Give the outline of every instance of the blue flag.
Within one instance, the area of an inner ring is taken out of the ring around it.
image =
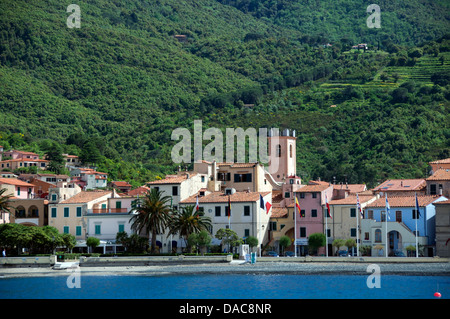
[[[415,194],[415,198],[416,212],[416,219],[419,219],[420,217],[419,203],[418,202],[417,194]]]
[[[386,201],[386,214],[388,219],[390,220],[390,208],[389,203],[387,198],[387,194],[385,195]]]
[[[260,208],[265,209],[265,205],[264,200],[261,194],[260,195]]]

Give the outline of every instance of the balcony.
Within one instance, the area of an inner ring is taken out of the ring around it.
[[[88,213],[95,214],[105,214],[122,213],[128,213],[128,209],[126,208],[102,208],[100,209],[93,209]]]

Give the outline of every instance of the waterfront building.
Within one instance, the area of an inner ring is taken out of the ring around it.
[[[450,200],[443,201],[435,202],[432,204],[435,206],[436,214],[436,250],[436,255],[440,257],[450,258]]]
[[[417,196],[419,205],[420,214],[417,214],[416,207],[415,196],[402,196],[388,197],[389,207],[390,207],[386,225],[386,198],[382,197],[372,202],[365,207],[364,212],[364,218],[361,222],[362,245],[369,245],[372,249],[372,256],[380,255],[385,256],[386,242],[386,237],[388,237],[388,241],[387,252],[390,257],[400,253],[407,255],[406,247],[415,245],[417,233],[418,244],[424,248],[419,252],[425,256],[433,256],[436,244],[435,237],[435,206],[432,204],[448,199],[443,196],[424,196]],[[386,226],[388,235],[386,236]]]

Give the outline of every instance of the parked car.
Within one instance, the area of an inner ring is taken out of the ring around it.
[[[395,251],[394,252],[394,256],[397,257],[406,257],[402,251],[401,250],[397,250]]]
[[[349,256],[348,251],[346,250],[340,250],[338,253],[339,256],[341,257],[345,257]]]
[[[285,254],[286,257],[294,257],[295,256],[294,252],[290,251],[286,251]]]
[[[267,254],[267,256],[274,257],[279,257],[279,255],[274,251],[269,251]]]

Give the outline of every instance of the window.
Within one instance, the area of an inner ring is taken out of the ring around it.
[[[56,207],[52,207],[51,210],[51,216],[52,218],[56,218],[57,216],[57,209]]]
[[[271,221],[269,223],[269,230],[272,231],[276,231],[277,229],[277,222]]]
[[[276,157],[281,157],[281,146],[279,143],[276,147]]]
[[[290,158],[294,157],[293,156],[293,149],[292,145],[289,146]]]
[[[306,228],[304,227],[300,227],[300,237],[304,237],[302,238],[306,237]]]
[[[248,229],[244,229],[244,237],[249,237],[250,234],[250,230]]]
[[[386,220],[386,212],[384,211],[382,211],[380,212],[381,216],[381,222],[385,222]]]
[[[312,193],[312,198],[317,198],[317,193]]]
[[[20,196],[21,188],[19,187],[17,187],[17,195]]]
[[[301,199],[305,198],[305,193],[300,193],[300,198],[303,198]]]
[[[205,176],[201,176],[201,182],[205,182]]]
[[[289,181],[291,185],[294,184],[294,179],[290,179]]]
[[[412,210],[412,219],[419,219],[420,217],[420,206],[419,208],[419,216],[417,216],[417,210],[415,209]]]
[[[301,210],[300,212],[300,216],[303,217],[305,217],[305,210]]]
[[[350,217],[356,217],[356,208],[351,208],[350,213]]]
[[[430,187],[430,195],[436,195],[437,193],[437,189],[436,184],[431,184]]]
[[[95,235],[100,235],[101,233],[101,225],[97,224],[95,226]]]
[[[234,174],[234,182],[252,182],[252,174],[250,173],[246,173],[248,174]]]
[[[283,197],[287,198],[290,198],[290,192],[285,192],[285,196]]]
[[[368,219],[374,219],[373,216],[373,210],[368,210]]]
[[[64,217],[69,217],[69,207],[64,207]]]
[[[356,237],[356,228],[352,228],[351,227],[350,232],[351,237]]]
[[[173,186],[172,189],[172,195],[174,196],[178,196],[178,186]]]
[[[225,208],[225,216],[228,216],[226,217],[230,216],[229,208],[227,205]]]
[[[327,237],[331,237],[331,230],[329,229],[327,229]]]
[[[217,180],[220,181],[230,181],[231,179],[231,173],[227,172],[218,172],[217,175]]]
[[[81,217],[82,215],[82,207],[77,207],[76,210],[76,217]]]
[[[382,236],[382,233],[380,229],[376,229],[378,230],[375,230],[375,242],[379,243],[383,240],[381,240]]]
[[[65,234],[69,234],[69,226],[64,226],[63,229],[63,233]]]
[[[122,208],[121,205],[121,201],[116,201],[116,209],[121,209]]]
[[[76,236],[81,236],[82,234],[82,230],[81,226],[76,226]]]
[[[52,201],[56,201],[57,199],[57,194],[53,194],[52,193],[51,198]]]
[[[118,227],[118,232],[124,232],[125,231],[125,227],[124,224],[119,224]]]
[[[250,206],[244,206],[244,216],[250,216]]]
[[[369,240],[369,232],[365,232],[364,239],[365,240]]]
[[[316,209],[312,209],[311,212],[311,217],[317,217],[317,210]]]

